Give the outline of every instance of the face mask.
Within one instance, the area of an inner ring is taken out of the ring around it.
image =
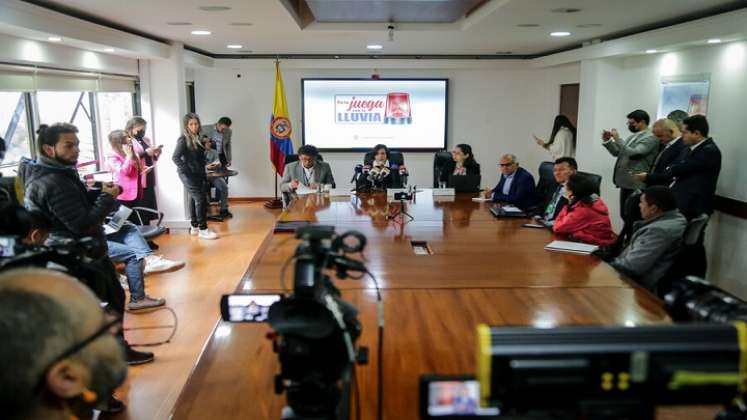
[[[142,130],[137,131],[134,135],[135,138],[139,140],[142,140],[145,134],[145,130],[144,129],[140,129]]]
[[[635,133],[636,133],[640,130],[634,125],[636,124],[628,124],[628,128],[630,132]]]

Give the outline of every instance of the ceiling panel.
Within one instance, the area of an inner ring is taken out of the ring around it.
[[[382,22],[405,23],[450,23],[462,18],[469,11],[484,0],[305,0],[317,22]]]

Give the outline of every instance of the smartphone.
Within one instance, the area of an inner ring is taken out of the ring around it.
[[[499,418],[500,410],[494,407],[480,407],[480,384],[473,376],[463,375],[425,375],[421,377],[420,390],[421,419],[459,419],[467,417],[494,418]]]
[[[239,294],[223,295],[220,303],[222,320],[229,322],[241,322],[260,323],[267,322],[270,306],[274,303],[279,301],[283,298],[282,294],[259,294]]]
[[[603,133],[603,138],[604,140],[608,140],[610,139],[612,135],[610,131],[606,130],[604,130]]]

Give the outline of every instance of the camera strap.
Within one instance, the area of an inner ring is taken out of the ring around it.
[[[346,327],[342,314],[337,303],[330,294],[326,294],[324,298],[326,307],[330,310],[342,331],[347,350],[348,350],[349,360],[351,363],[355,363],[356,357],[355,350],[353,344],[352,339],[349,332]]]

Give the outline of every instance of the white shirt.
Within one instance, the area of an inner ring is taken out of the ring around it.
[[[575,157],[575,151],[573,143],[573,133],[566,127],[561,127],[559,131],[555,134],[555,138],[552,144],[548,145],[547,148],[554,160],[562,157]]]
[[[310,168],[306,168],[305,166],[302,166],[304,171],[305,177],[305,185],[307,185],[311,184],[313,179],[314,167]]]

